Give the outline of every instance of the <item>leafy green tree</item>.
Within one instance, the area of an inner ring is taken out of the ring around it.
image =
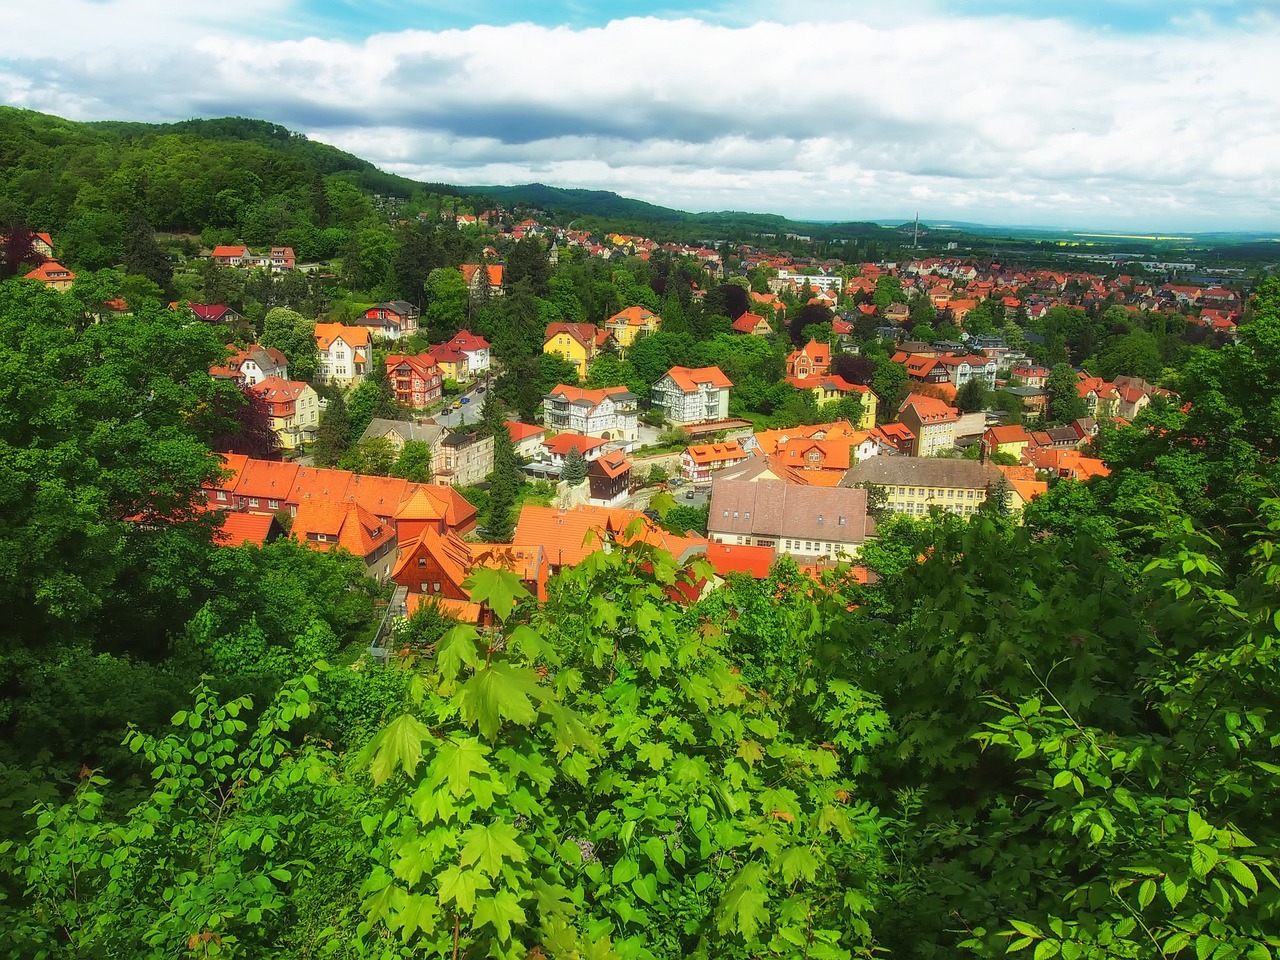
[[[307,382],[315,379],[319,362],[317,345],[315,339],[315,324],[293,310],[277,306],[266,313],[259,342],[264,346],[276,348],[284,354],[288,362],[291,379]]]
[[[459,270],[449,267],[443,267],[430,270],[425,285],[425,297],[426,309],[422,319],[433,342],[442,342],[457,333],[467,323],[469,298],[468,289]]]
[[[397,454],[390,440],[385,437],[367,437],[352,444],[338,460],[338,467],[356,473],[380,476],[390,476],[397,462]]]
[[[873,390],[880,399],[879,412],[882,420],[887,421],[896,417],[898,408],[909,392],[909,379],[904,366],[893,362],[886,358],[877,362],[872,382]]]
[[[1145,331],[1133,331],[1108,342],[1100,351],[1097,365],[1098,375],[1107,380],[1123,375],[1139,377],[1150,380],[1158,379],[1163,368],[1158,345],[1153,337]]]
[[[1051,370],[1046,386],[1050,394],[1048,413],[1048,420],[1051,425],[1066,424],[1087,416],[1088,411],[1085,401],[1079,394],[1077,387],[1078,379],[1069,365],[1059,364]]]
[[[908,299],[902,288],[898,278],[890,275],[885,275],[878,278],[872,301],[880,312],[893,303],[907,303]]]
[[[124,241],[123,264],[126,273],[139,275],[147,278],[162,289],[168,289],[172,280],[172,267],[169,258],[156,241],[153,230],[141,208],[136,208],[129,221]]]
[[[390,470],[390,475],[421,483],[430,483],[432,476],[430,447],[426,442],[409,440],[404,443],[399,455]]]

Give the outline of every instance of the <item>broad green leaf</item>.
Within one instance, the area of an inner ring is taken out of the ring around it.
[[[437,647],[437,662],[442,675],[449,679],[456,678],[463,665],[474,667],[479,661],[478,646],[479,634],[473,626],[462,624],[451,629],[442,636]]]
[[[499,661],[478,670],[463,686],[460,692],[461,714],[467,723],[476,723],[485,739],[492,739],[504,720],[527,726],[537,718],[531,698],[542,700],[546,693],[538,686],[536,674],[531,670]]]
[[[450,902],[454,902],[460,912],[471,914],[475,906],[475,895],[477,890],[491,890],[488,878],[472,870],[462,868],[456,865],[449,867],[437,875],[439,904],[443,906]]]
[[[475,864],[479,871],[490,876],[495,876],[500,870],[504,861],[509,860],[519,863],[526,861],[526,852],[516,843],[519,833],[514,826],[504,821],[497,821],[491,824],[473,826],[461,836],[465,842],[460,859],[461,865],[465,867]]]
[[[1147,879],[1140,884],[1138,895],[1138,900],[1140,908],[1145,909],[1154,899],[1156,891],[1156,885],[1154,880]]]
[[[761,925],[769,916],[763,869],[758,863],[750,863],[739,872],[722,899],[717,918],[717,929],[722,933],[739,932],[748,944],[754,941]]]
[[[487,774],[491,767],[487,759],[488,749],[477,738],[469,737],[445,741],[441,744],[431,765],[428,783],[433,787],[446,783],[455,798],[461,798],[470,791],[473,775]]]
[[[1057,941],[1049,940],[1042,940],[1036,947],[1034,953],[1034,960],[1047,960],[1058,955],[1059,951],[1059,945]]]
[[[1162,882],[1162,890],[1170,907],[1175,909],[1187,894],[1188,886],[1185,881],[1179,882],[1171,875],[1166,875]]]
[[[1191,855],[1191,864],[1193,873],[1198,877],[1203,878],[1211,871],[1218,862],[1219,856],[1216,849],[1203,843],[1195,843]]]
[[[749,767],[753,766],[764,757],[764,752],[759,743],[753,740],[745,739],[740,741],[735,755],[746,762]]]
[[[581,750],[595,757],[600,751],[599,743],[577,712],[553,699],[547,699],[539,708],[551,719],[556,748],[556,756],[563,759],[571,753]]]
[[[794,846],[783,852],[779,860],[779,865],[784,881],[789,884],[794,883],[797,879],[802,877],[806,882],[812,882],[815,878],[819,863],[807,846]]]
[[[399,928],[402,941],[407,943],[414,933],[419,929],[428,934],[435,930],[439,921],[438,904],[429,897],[417,895],[408,895],[398,914],[388,924],[392,929]]]
[[[657,896],[657,876],[652,873],[646,873],[637,877],[631,884],[631,888],[638,898],[649,904],[655,903]]]
[[[1210,838],[1213,833],[1213,828],[1194,810],[1189,810],[1187,816],[1187,822],[1189,833],[1194,841],[1204,841]]]
[[[1237,860],[1228,860],[1222,862],[1223,867],[1237,883],[1256,893],[1258,892],[1258,883],[1252,872],[1247,865]]]
[[[385,726],[375,737],[371,745],[374,757],[368,766],[376,786],[380,786],[390,778],[397,765],[401,766],[409,777],[413,777],[421,760],[423,743],[431,737],[431,730],[412,716],[405,713]]]
[[[664,742],[659,741],[642,744],[637,751],[637,757],[643,762],[648,764],[652,770],[659,771],[665,763],[671,760],[674,754],[670,747]]]
[[[474,568],[471,576],[462,585],[469,591],[472,603],[487,604],[502,621],[508,619],[517,600],[532,596],[514,572],[488,567]]]
[[[615,886],[620,886],[629,882],[639,874],[639,868],[637,862],[631,858],[622,858],[616,862],[612,870],[612,881]]]
[[[477,903],[474,915],[474,924],[478,927],[488,924],[494,927],[500,939],[505,941],[511,938],[511,924],[524,924],[526,916],[516,895],[507,889],[501,889],[491,897],[482,898]]]

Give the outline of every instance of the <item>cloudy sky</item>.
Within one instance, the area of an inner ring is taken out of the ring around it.
[[[0,102],[78,119],[168,120],[227,115],[260,116],[348,150],[406,177],[463,184],[543,183],[602,189],[685,210],[751,210],[814,219],[922,218],[1147,231],[1236,229],[1280,232],[1280,0],[899,0],[895,4],[857,0],[746,0],[676,8],[624,0],[497,0],[468,4],[450,0],[230,0],[199,4],[168,0],[40,0],[38,17],[24,15],[0,33]]]

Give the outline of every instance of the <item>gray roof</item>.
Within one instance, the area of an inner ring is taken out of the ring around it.
[[[708,524],[709,531],[722,534],[813,539],[857,544],[875,535],[875,522],[866,512],[866,490],[792,484],[777,480],[726,480],[717,478],[713,484]]]
[[[933,487],[983,489],[994,483],[998,483],[1003,473],[993,465],[970,460],[909,457],[873,457],[856,464],[847,471],[841,482],[841,486],[850,487],[867,482],[884,486],[912,485]]]
[[[384,437],[393,432],[397,434],[403,439],[423,442],[432,445],[446,431],[438,424],[413,421],[402,421],[380,418],[373,418],[361,437],[361,441],[375,437]]]

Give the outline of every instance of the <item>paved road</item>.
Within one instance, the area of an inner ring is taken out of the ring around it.
[[[451,405],[435,415],[435,419],[440,425],[450,429],[456,429],[465,424],[473,424],[479,421],[481,417],[481,410],[485,396],[485,386],[482,382],[469,388],[466,392],[456,399],[467,398],[469,402],[461,405],[460,409],[453,409]]]

